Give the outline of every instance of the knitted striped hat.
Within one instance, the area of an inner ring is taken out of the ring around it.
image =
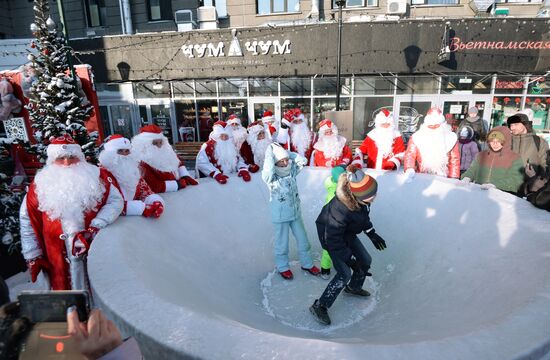
[[[366,174],[360,169],[355,169],[355,167],[353,172],[348,172],[347,174],[349,182],[350,190],[357,200],[364,201],[376,195],[378,186],[376,180],[372,177]]]

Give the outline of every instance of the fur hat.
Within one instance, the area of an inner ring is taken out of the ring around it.
[[[147,125],[140,128],[139,133],[136,137],[153,140],[162,140],[166,137],[164,137],[162,129],[157,125],[153,124],[149,125]]]
[[[49,144],[47,148],[47,152],[48,162],[52,162],[60,157],[67,156],[75,156],[82,160],[85,159],[80,146],[70,135],[66,134],[59,137],[51,139]]]
[[[223,134],[230,136],[230,134],[227,129],[227,123],[223,121],[218,121],[213,124],[213,128],[209,136],[210,139],[217,139]]]
[[[319,124],[319,129],[318,133],[322,136],[324,136],[325,131],[330,130],[328,129],[332,130],[333,134],[337,135],[338,133],[338,131],[337,127],[331,120],[325,119],[326,120],[322,120]]]
[[[108,136],[107,142],[104,143],[104,150],[107,151],[116,151],[124,149],[129,150],[131,149],[131,144],[129,139],[123,137],[122,135],[118,134],[114,134],[109,137]]]
[[[385,108],[378,112],[374,118],[375,126],[378,126],[382,124],[388,123],[393,124],[394,120],[392,114],[389,110]]]
[[[366,174],[360,169],[357,169],[355,166],[351,165],[346,169],[348,170],[347,175],[349,183],[350,190],[356,199],[360,201],[364,201],[376,195],[378,186],[376,180],[372,177]]]
[[[434,125],[439,125],[444,123],[445,122],[445,118],[441,110],[437,108],[432,108],[430,109],[429,109],[424,119],[424,124],[429,125],[427,126]]]
[[[239,118],[234,114],[233,114],[229,116],[227,120],[227,125],[237,124],[241,125],[241,119]]]
[[[507,120],[507,125],[509,128],[511,124],[520,123],[521,123],[526,127],[530,126],[530,122],[528,117],[526,114],[519,112],[514,115],[510,116]]]
[[[263,113],[261,121],[264,123],[274,122],[275,121],[275,117],[274,117],[272,112],[268,110],[267,110]]]

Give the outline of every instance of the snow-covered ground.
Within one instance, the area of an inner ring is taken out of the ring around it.
[[[202,179],[199,186],[168,194],[165,214],[158,220],[135,217],[123,218],[99,234],[93,244],[89,264],[89,272],[97,303],[103,306],[124,330],[137,336],[144,353],[155,359],[172,358],[183,354],[210,359],[367,359],[515,359],[524,355],[541,359],[550,349],[550,213],[535,208],[523,200],[496,190],[482,190],[477,185],[459,186],[452,180],[420,175],[410,184],[404,184],[404,174],[371,172],[379,181],[379,194],[372,208],[371,216],[377,232],[386,239],[388,249],[378,252],[363,234],[359,236],[373,257],[372,274],[364,285],[373,295],[361,300],[343,293],[329,311],[334,324],[326,328],[315,322],[307,309],[328,283],[301,271],[296,260],[291,265],[296,279],[285,282],[273,269],[273,233],[269,215],[267,188],[257,173],[249,184],[234,176],[223,187],[210,179]],[[314,255],[319,258],[321,250],[316,235],[314,221],[324,202],[323,180],[330,174],[328,169],[305,169],[299,176],[303,215]],[[291,260],[298,259],[292,243]]]

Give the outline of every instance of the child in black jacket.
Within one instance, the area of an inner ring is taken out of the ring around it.
[[[375,231],[369,217],[370,203],[374,200],[377,190],[377,183],[375,179],[366,174],[362,170],[350,165],[345,173],[339,178],[335,197],[327,204],[323,208],[316,221],[317,230],[321,246],[330,254],[336,274],[330,282],[320,298],[315,301],[310,310],[319,322],[329,326],[331,322],[327,311],[334,302],[342,290],[353,295],[364,296],[370,295],[366,290],[362,289],[366,276],[372,276],[369,272],[371,257],[356,235],[364,231],[379,251],[386,248],[385,242]]]

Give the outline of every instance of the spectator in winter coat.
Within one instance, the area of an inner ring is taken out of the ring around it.
[[[465,183],[473,182],[481,185],[483,189],[495,188],[515,194],[523,182],[523,164],[520,156],[512,151],[508,145],[511,141],[511,134],[508,128],[501,126],[492,129],[487,137],[488,149],[479,153],[467,171],[463,174],[462,179]]]
[[[459,134],[460,165],[461,174],[468,169],[476,156],[479,152],[479,149],[475,141],[473,141],[474,134],[474,130],[469,126],[464,126]]]
[[[366,276],[370,276],[371,257],[357,236],[361,232],[365,232],[379,251],[386,248],[385,241],[375,231],[369,217],[370,203],[374,200],[377,190],[377,184],[376,180],[355,167],[355,164],[347,167],[348,172],[340,175],[335,196],[329,203],[324,206],[316,221],[317,230],[321,246],[328,251],[333,262],[336,273],[319,299],[310,307],[310,311],[319,322],[325,325],[330,325],[331,321],[327,311],[332,305],[342,290],[350,294],[365,297],[370,295],[368,291],[362,289]]]
[[[525,166],[529,163],[534,169],[537,175],[542,175],[546,166],[546,154],[549,149],[548,143],[539,137],[533,132],[532,123],[526,114],[520,112],[512,116],[507,119],[507,124],[511,131],[512,135],[512,141],[511,146],[513,151],[520,155],[523,161],[523,165]]]
[[[547,153],[546,172],[541,176],[537,176],[533,168],[528,164],[525,170],[526,176],[530,179],[526,184],[525,194],[526,192],[526,199],[536,207],[550,211],[550,149]]]
[[[275,232],[275,259],[277,270],[284,279],[290,280],[294,277],[289,265],[288,257],[289,241],[289,228],[297,241],[298,252],[302,269],[313,275],[317,275],[321,272],[313,263],[310,251],[310,246],[302,219],[300,201],[296,179],[297,175],[308,161],[297,153],[289,152],[277,143],[273,143],[266,149],[264,164],[262,172],[262,178],[267,185],[270,192],[271,219],[273,223]]]
[[[472,139],[478,146],[478,150],[482,150],[482,144],[486,141],[487,129],[485,122],[478,116],[478,110],[475,106],[468,109],[468,117],[460,122],[457,129],[459,135],[463,127],[468,126],[472,128],[474,133]]]

